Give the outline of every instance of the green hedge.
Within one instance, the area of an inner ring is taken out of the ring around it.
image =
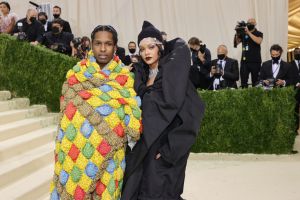
[[[14,37],[2,34],[0,36],[0,89],[4,89],[12,91],[15,96],[24,97],[24,96],[28,97],[33,104],[46,104],[51,111],[59,111],[59,98],[61,91],[62,84],[65,79],[65,74],[77,61],[71,57],[60,54],[39,46],[37,47],[33,46],[26,42],[17,41]]]
[[[193,148],[193,152],[221,152],[244,153],[291,153],[294,143],[296,126],[294,112],[295,105],[294,88],[286,88],[274,89],[270,91],[265,91],[260,88],[248,88],[250,89],[226,90],[213,92],[201,91],[199,93],[206,105],[206,112],[201,127],[200,133]]]
[[[258,88],[240,90],[226,90],[214,92],[210,91],[198,91],[206,105],[206,110],[199,136],[192,150],[194,152],[221,152],[244,153],[290,153],[293,147],[296,127],[295,126],[294,109],[295,101],[293,88],[275,89],[271,91],[264,91]],[[0,89],[4,89],[12,91],[16,96],[23,97],[29,97],[32,104],[46,104],[51,111],[59,111],[59,98],[63,81],[64,81],[66,72],[76,63],[76,60],[67,56],[53,52],[42,47],[35,47],[25,42],[21,42],[12,37],[5,35],[0,35]]]

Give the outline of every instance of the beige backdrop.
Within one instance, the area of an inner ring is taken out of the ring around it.
[[[89,35],[94,27],[99,24],[110,24],[114,26],[119,33],[119,44],[127,49],[127,43],[131,40],[136,40],[138,34],[141,29],[143,20],[149,20],[158,28],[167,32],[169,39],[176,37],[181,37],[187,40],[192,36],[196,36],[206,43],[209,48],[212,52],[214,58],[216,54],[216,47],[222,43],[229,47],[229,56],[239,60],[241,49],[240,45],[237,49],[233,49],[233,42],[234,28],[238,20],[246,20],[251,17],[256,17],[258,24],[258,29],[264,33],[264,40],[262,44],[262,54],[263,60],[269,59],[269,47],[275,43],[282,45],[284,49],[287,49],[288,28],[288,0],[36,0],[33,2],[42,3],[50,3],[53,5],[58,5],[62,7],[62,17],[70,22],[73,32],[78,36]],[[25,17],[26,9],[30,6],[27,0],[9,0],[12,10],[17,13],[19,17]]]

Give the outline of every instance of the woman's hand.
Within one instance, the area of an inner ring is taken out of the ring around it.
[[[155,159],[158,160],[161,156],[161,154],[159,153],[157,154]]]

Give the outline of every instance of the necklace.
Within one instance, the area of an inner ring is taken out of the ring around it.
[[[158,68],[152,69],[149,68],[149,76],[147,77],[151,78],[155,77],[159,71]]]

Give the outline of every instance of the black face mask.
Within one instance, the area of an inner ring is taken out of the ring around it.
[[[39,20],[43,25],[45,25],[47,21],[46,19],[43,19]]]
[[[271,56],[272,58],[273,63],[277,63],[277,65],[280,59],[280,56],[276,57]]]
[[[56,19],[60,17],[60,14],[53,14],[53,17]]]
[[[300,54],[295,54],[294,56],[295,60],[300,60]]]
[[[129,49],[129,51],[132,55],[133,54],[136,52],[136,49]]]
[[[52,33],[55,34],[59,34],[60,32],[58,27],[52,27]]]
[[[192,48],[190,48],[191,52],[193,53],[197,53],[198,51]]]
[[[218,54],[217,56],[219,60],[223,60],[225,58],[225,54]]]
[[[36,17],[30,17],[30,19],[29,19],[31,23],[34,23],[36,21]]]
[[[247,27],[249,31],[253,30],[255,27],[256,26],[252,24],[248,24]]]

